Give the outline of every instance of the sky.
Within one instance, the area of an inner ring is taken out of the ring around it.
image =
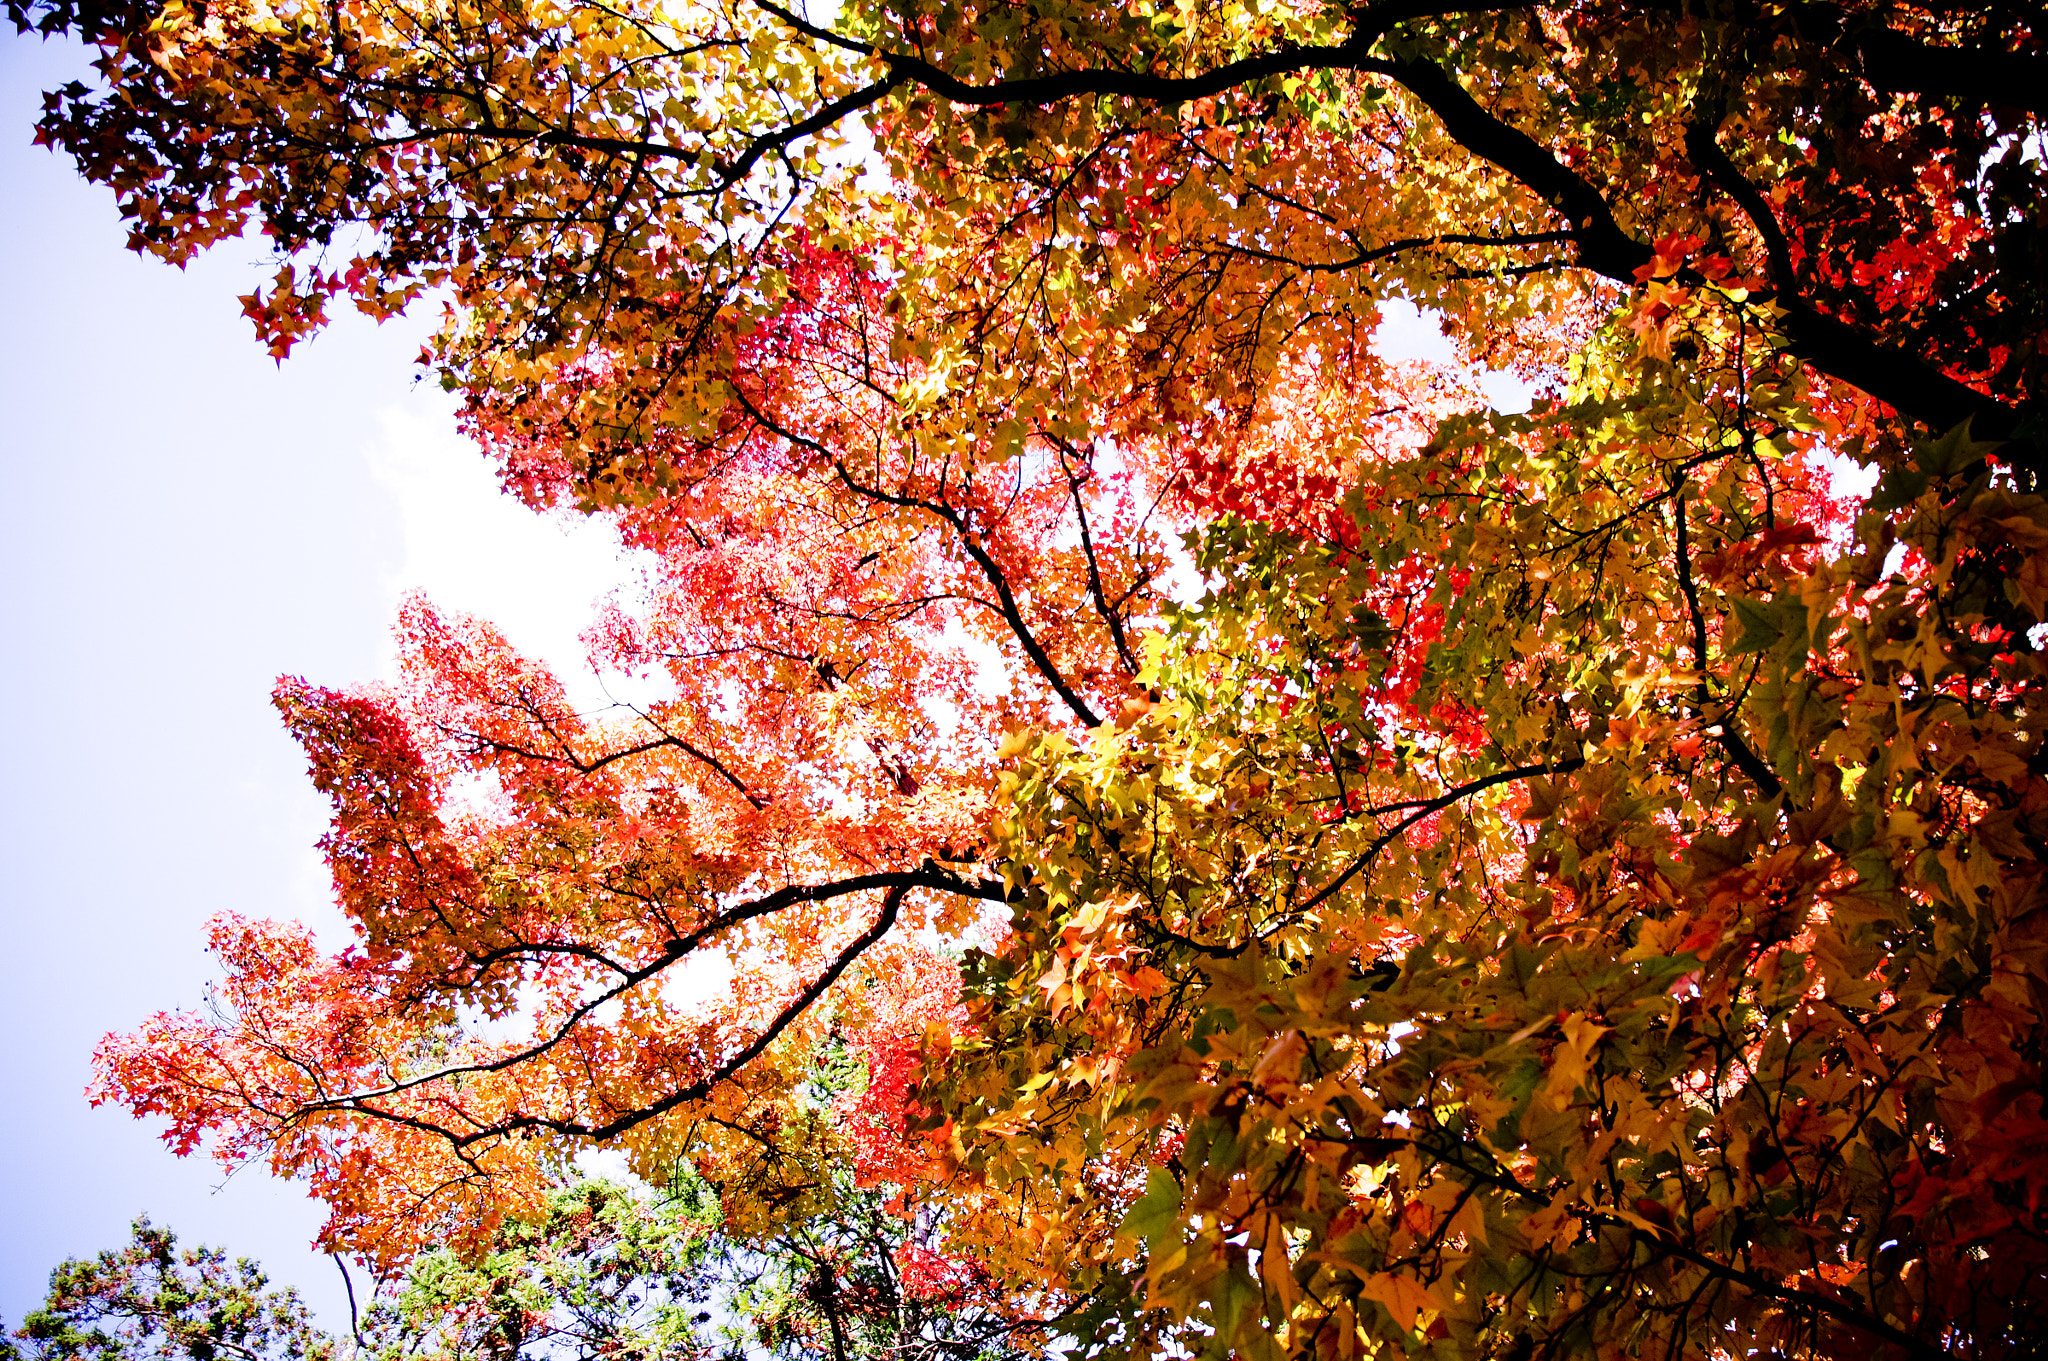
[[[83,1101],[94,1042],[159,1010],[198,1006],[213,972],[203,948],[206,921],[217,911],[314,921],[333,945],[345,940],[316,849],[326,812],[267,700],[280,673],[343,686],[390,674],[390,624],[405,590],[493,619],[522,648],[572,667],[592,604],[631,572],[604,528],[540,518],[499,494],[484,459],[455,432],[452,398],[413,379],[422,328],[347,317],[278,367],[258,347],[236,301],[266,274],[260,245],[230,243],[182,272],[129,254],[111,194],[80,182],[68,158],[29,145],[41,90],[86,73],[81,51],[0,34],[0,927],[0,1094],[0,1316],[11,1325],[42,1298],[50,1269],[64,1258],[119,1246],[138,1211],[194,1240],[253,1256],[304,1293],[330,1327],[346,1324],[346,1308],[333,1264],[308,1252],[319,1208],[257,1166],[235,1172],[166,1152],[151,1125]]]
[[[538,517],[500,494],[484,459],[455,432],[452,398],[415,379],[421,325],[345,317],[279,367],[257,345],[236,301],[268,273],[259,243],[221,246],[183,272],[130,254],[110,194],[80,182],[67,158],[29,144],[41,91],[86,73],[79,49],[0,35],[0,650],[0,1022],[8,1041],[0,1047],[0,1317],[12,1323],[42,1299],[50,1269],[64,1258],[118,1246],[142,1211],[183,1237],[256,1257],[336,1328],[348,1317],[338,1274],[308,1249],[319,1207],[257,1165],[234,1172],[165,1151],[152,1125],[84,1102],[94,1042],[162,1010],[199,1006],[213,972],[201,944],[216,912],[309,920],[332,947],[346,941],[316,849],[326,812],[267,700],[280,673],[343,686],[391,674],[390,623],[406,590],[492,619],[519,646],[573,671],[592,604],[634,573],[603,526]],[[1398,309],[1383,340],[1394,355],[1449,357],[1429,317]],[[1485,381],[1504,406],[1527,401],[1511,377]]]

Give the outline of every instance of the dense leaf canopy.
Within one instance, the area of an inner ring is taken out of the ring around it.
[[[361,943],[327,958],[298,927],[222,919],[220,1012],[161,1016],[102,1048],[99,1096],[168,1120],[170,1141],[304,1176],[333,1209],[328,1240],[391,1262],[540,1214],[551,1178],[582,1148],[619,1146],[651,1180],[690,1160],[742,1232],[833,1214],[835,1168],[900,1187],[951,1235],[934,1269],[1000,1281],[1015,1318],[1056,1320],[1087,1353],[1390,1356],[2016,1355],[2048,1336],[2044,668],[2048,592],[2042,19],[2024,4],[1611,0],[1574,4],[904,0],[806,12],[769,2],[10,0],[17,22],[98,43],[100,80],[54,93],[40,132],[119,193],[136,248],[172,260],[259,227],[281,268],[244,308],[279,357],[344,299],[372,314],[446,306],[427,353],[518,495],[609,516],[660,565],[590,632],[594,664],[666,679],[661,702],[591,714],[484,622],[407,607],[400,681],[346,693],[288,679],[277,699],[336,810],[326,849]],[[1390,361],[1374,340],[1397,299],[1440,315],[1455,362]],[[1476,368],[1513,371],[1539,394],[1524,412],[1488,410]],[[821,1106],[806,1096],[830,1053],[868,1074]]]

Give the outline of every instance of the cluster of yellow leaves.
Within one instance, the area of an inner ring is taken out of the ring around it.
[[[2040,624],[2024,586],[2048,506],[1995,485],[1958,435],[1889,481],[1877,504],[1924,486],[1900,525],[1926,569],[1876,580],[1881,508],[1863,521],[1872,552],[1695,586],[1707,618],[1743,621],[1696,653],[1685,599],[1648,588],[1648,573],[1674,574],[1674,513],[1700,538],[1759,488],[1738,473],[1684,494],[1632,452],[1597,460],[1605,477],[1636,467],[1638,510],[1589,544],[1568,523],[1602,510],[1551,482],[1502,498],[1493,468],[1446,454],[1434,460],[1456,519],[1526,524],[1523,548],[1580,540],[1531,596],[1481,590],[1489,561],[1474,558],[1467,603],[1431,655],[1432,683],[1473,697],[1486,737],[1470,749],[1412,747],[1398,775],[1370,755],[1401,740],[1396,715],[1359,698],[1363,675],[1314,663],[1342,637],[1366,557],[1249,535],[1199,617],[1217,646],[1155,655],[1163,701],[1137,727],[1033,751],[1004,787],[1011,876],[1025,896],[1010,949],[970,968],[984,1047],[937,1078],[973,1177],[1125,1236],[1056,1235],[1062,1252],[1090,1248],[1097,1288],[1127,1292],[1134,1321],[1186,1316],[1219,1348],[1255,1355],[1472,1355],[1531,1338],[1584,1347],[1686,1347],[1731,1325],[1753,1337],[1916,1348],[1936,1317],[1997,1348],[2034,1327],[2034,1196],[2048,1139],[2031,1053],[2048,991],[2048,931],[2037,841],[2048,809],[2025,716],[2045,677],[2015,632]],[[1168,982],[1106,1015],[1076,1015],[1024,986],[1066,931],[1111,910]],[[1464,797],[1427,851],[1379,838],[1427,800],[1547,758],[1553,772]],[[1522,636],[1567,611],[1616,631],[1578,660]],[[1531,731],[1523,667],[1568,665],[1570,707]],[[1040,1084],[1079,1065],[1113,1068],[1121,1083],[1052,1103]],[[987,1251],[1053,1267],[987,1226]],[[1300,694],[1292,705],[1263,682],[1290,669]],[[1732,595],[1769,574],[1778,588],[1761,602]],[[1497,549],[1490,570],[1538,579]],[[1755,743],[1745,766],[1715,738]],[[1307,624],[1275,617],[1309,599]]]
[[[240,961],[231,1024],[168,1018],[103,1052],[104,1093],[310,1177],[358,1245],[400,1256],[444,1216],[476,1240],[589,1141],[625,1143],[647,1173],[695,1158],[744,1226],[825,1209],[819,1167],[855,1151],[805,1090],[838,1025],[902,1093],[895,1176],[942,1149],[929,1197],[971,1249],[1102,1350],[1313,1355],[1695,1354],[1734,1335],[1783,1351],[2016,1345],[2040,1324],[2044,960],[2038,719],[2048,511],[1959,432],[1915,449],[1877,403],[1923,412],[2029,400],[2039,351],[1997,232],[1965,210],[2039,187],[2003,104],[1973,121],[1875,91],[1854,66],[1870,24],[1906,44],[2024,43],[2006,18],[1916,9],[1692,14],[1616,2],[1502,13],[1300,3],[853,3],[827,26],[776,4],[426,0],[82,6],[45,0],[52,25],[90,28],[108,89],[60,91],[43,128],[121,195],[139,246],[173,261],[258,223],[287,258],[246,309],[280,356],[343,295],[379,317],[445,288],[450,321],[429,352],[519,494],[611,514],[661,561],[643,608],[610,611],[595,635],[601,663],[668,675],[672,700],[595,722],[485,631],[417,616],[398,694],[282,693],[338,814],[328,850],[363,953],[323,962],[283,936],[222,937]],[[1373,344],[1389,297],[1435,308],[1459,355],[1548,385],[1526,414],[1483,412],[1462,373],[1390,365]],[[965,1030],[937,1024],[913,1088],[905,1006],[885,974],[896,928],[964,944]],[[1877,457],[1885,480],[1862,508],[1833,500],[1819,455]],[[734,971],[715,1005],[679,1005],[671,971],[710,956]],[[1010,934],[990,943],[981,914],[1004,898]]]

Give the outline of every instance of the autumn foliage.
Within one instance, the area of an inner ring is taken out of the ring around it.
[[[659,702],[590,713],[484,622],[407,605],[396,681],[344,691],[287,679],[276,699],[335,809],[325,848],[358,941],[329,957],[295,926],[222,920],[217,1013],[161,1016],[103,1045],[95,1096],[168,1121],[171,1142],[302,1176],[331,1207],[328,1243],[393,1265],[438,1242],[469,1252],[535,1215],[579,1151],[618,1147],[650,1182],[692,1167],[741,1233],[831,1220],[847,1167],[947,1235],[901,1269],[1101,1355],[1603,1357],[2026,1355],[2048,1330],[2045,680],[2048,505],[2043,499],[2043,30],[2023,6],[1609,1],[1569,5],[857,3],[826,19],[763,0],[591,7],[542,0],[295,4],[12,0],[16,22],[97,43],[100,80],[54,93],[39,133],[120,194],[136,248],[171,260],[260,227],[281,265],[244,308],[280,357],[343,299],[374,315],[446,298],[432,364],[516,495],[609,518],[659,565],[588,632],[593,667],[660,680]],[[1386,357],[1380,321],[1398,299],[1440,316],[1453,360]],[[1524,378],[1526,410],[1490,409],[1480,368]],[[844,1059],[863,1077],[825,1093],[818,1073]]]
[[[582,1178],[555,1189],[535,1213],[504,1223],[482,1248],[459,1254],[441,1246],[412,1257],[402,1276],[380,1278],[374,1291],[350,1289],[346,1332],[321,1330],[294,1290],[272,1288],[257,1263],[206,1247],[180,1249],[173,1233],[139,1218],[125,1247],[58,1265],[46,1301],[0,1342],[0,1357],[37,1361],[334,1361],[547,1361],[562,1357],[686,1361],[886,1355],[917,1361],[969,1354],[979,1361],[1017,1361],[1040,1350],[985,1276],[931,1247],[943,1231],[932,1209],[910,1211],[843,1174],[834,1213],[780,1224],[771,1233],[736,1236],[723,1230],[719,1203],[703,1182],[685,1173],[660,1190]]]

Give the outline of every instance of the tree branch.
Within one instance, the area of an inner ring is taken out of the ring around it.
[[[888,493],[859,483],[838,458],[831,463],[845,485],[855,493],[888,504],[928,511],[942,519],[955,531],[956,538],[997,592],[1000,612],[1035,668],[1086,727],[1097,727],[1103,721],[1081,695],[1065,680],[1028,626],[1001,567],[973,535],[960,512],[945,503]]]
[[[1001,881],[970,881],[928,862],[915,871],[885,871],[819,885],[792,885],[723,913],[684,936],[667,942],[652,962],[625,975],[617,984],[576,1007],[546,1040],[491,1061],[449,1067],[374,1089],[304,1104],[297,1115],[323,1110],[351,1111],[440,1133],[462,1148],[486,1138],[524,1128],[542,1128],[599,1139],[612,1137],[688,1100],[700,1099],[760,1052],[851,965],[857,955],[881,937],[907,890],[918,887],[1001,903],[1008,899]],[[862,936],[748,1047],[707,1076],[650,1107],[602,1126],[521,1116],[499,1127],[458,1135],[442,1127],[379,1109],[369,1103],[459,1076],[497,1072],[540,1057],[567,1039],[584,1018],[606,1003],[659,974],[713,936],[745,922],[805,903],[815,903],[877,888],[886,890],[885,923]]]
[[[1718,130],[1726,115],[1724,101],[1697,104],[1684,136],[1687,152],[1694,164],[1739,205],[1764,241],[1771,278],[1779,291],[1789,293],[1795,290],[1796,278],[1787,241],[1768,200],[1748,180],[1717,141]]]
[[[1586,763],[1581,756],[1544,764],[1519,767],[1470,781],[1432,799],[1388,806],[1371,811],[1377,813],[1407,807],[1414,810],[1381,835],[1352,861],[1348,867],[1302,906],[1301,911],[1311,910],[1337,892],[1391,843],[1416,822],[1465,798],[1501,784],[1542,775],[1566,773],[1583,767]]]
[[[1951,1355],[1945,1350],[1899,1329],[1868,1312],[1813,1291],[1776,1284],[1766,1276],[1729,1265],[1675,1242],[1659,1240],[1656,1248],[1690,1263],[1719,1279],[1742,1286],[1758,1294],[1811,1309],[1848,1326],[1901,1347],[1910,1355],[1932,1361]],[[1602,1215],[1609,1222],[1623,1227],[1625,1221]]]
[[[1701,673],[1696,689],[1696,702],[1703,718],[1711,700],[1706,679],[1709,658],[1707,627],[1692,571],[1689,532],[1683,497],[1683,475],[1673,485],[1675,532],[1675,559],[1678,581],[1690,615],[1696,668]],[[1741,737],[1736,727],[1738,715],[1733,702],[1722,716],[1716,741],[1766,798],[1780,795],[1784,787],[1772,769]]]
[[[1076,511],[1080,538],[1086,564],[1091,595],[1110,632],[1115,649],[1130,676],[1135,678],[1142,669],[1127,639],[1120,614],[1107,599],[1088,522],[1087,509],[1081,491],[1085,479],[1074,471],[1070,463],[1066,470],[1071,498]],[[1088,461],[1081,458],[1069,441],[1055,437],[1055,442],[1066,458],[1080,461],[1085,468]]]
[[[1636,270],[1652,259],[1651,249],[1620,229],[1603,195],[1539,144],[1486,110],[1446,72],[1427,60],[1412,58],[1397,62],[1391,74],[1435,112],[1458,143],[1523,182],[1572,223],[1582,265],[1618,282],[1633,285]],[[1776,324],[1791,352],[1820,371],[1863,390],[1939,432],[1970,421],[1976,438],[1992,441],[2012,440],[2019,428],[2017,411],[1945,374],[1905,350],[1880,343],[1859,330],[1818,311],[1813,305],[1781,286],[1776,292],[1751,295],[1759,302],[1774,303],[1782,314]],[[2023,446],[2015,460],[2034,472],[2043,466],[2039,453]]]
[[[1879,92],[1949,96],[1975,105],[2002,104],[2048,116],[2048,56],[1980,47],[1953,47],[1926,43],[1832,3],[1792,3],[1783,10],[1797,38],[1846,53],[1852,70]]]
[[[862,484],[849,472],[841,458],[819,441],[789,429],[764,413],[744,392],[734,388],[735,399],[761,427],[777,437],[811,451],[830,466],[848,489],[875,502],[907,509],[920,509],[937,516],[953,530],[957,540],[998,594],[998,609],[1032,664],[1085,727],[1098,727],[1103,720],[1065,680],[1028,626],[1001,566],[974,538],[959,511],[942,502],[891,493]]]

